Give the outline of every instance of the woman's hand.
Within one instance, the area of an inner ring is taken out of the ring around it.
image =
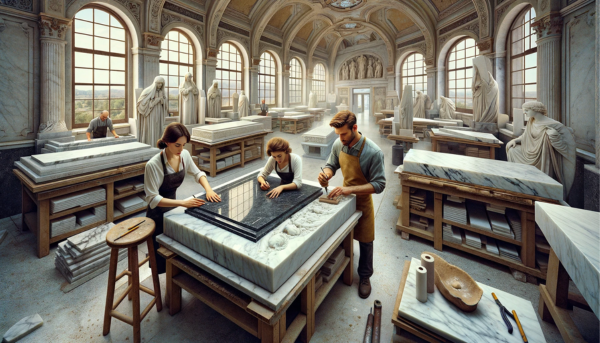
[[[180,206],[188,208],[193,207],[197,207],[201,206],[205,204],[205,201],[197,198],[190,198],[192,199],[182,200],[181,201]]]
[[[270,199],[276,198],[281,194],[284,189],[283,186],[278,186],[266,194],[268,195]]]
[[[266,190],[270,189],[270,184],[266,181],[260,181],[259,179],[260,187],[262,190]]]
[[[510,150],[510,149],[515,147],[517,143],[517,139],[514,139],[510,141],[507,145],[506,149],[509,150]]]
[[[211,202],[221,202],[221,198],[212,190],[206,192],[206,198]]]

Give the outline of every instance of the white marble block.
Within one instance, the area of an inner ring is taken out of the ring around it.
[[[165,214],[164,234],[200,254],[233,272],[271,292],[275,292],[329,237],[334,232],[356,211],[356,201],[354,196],[345,197],[338,205],[322,203],[316,200],[303,208],[257,242],[252,242],[242,237],[186,214],[185,209],[180,207]],[[319,186],[314,182],[303,180],[304,183]],[[278,240],[283,243],[279,245],[273,245]],[[287,234],[292,231],[296,234]],[[216,187],[215,192],[221,187]]]
[[[205,123],[208,124],[217,124],[221,123],[230,122],[233,120],[229,118],[214,118],[208,117],[210,118],[205,118]]]
[[[499,189],[557,200],[563,200],[563,186],[555,180],[539,170],[534,166],[510,162],[434,152],[422,150],[411,149],[404,158],[404,171],[419,174],[495,188]]]
[[[268,116],[250,115],[252,116],[248,116],[240,118],[240,120],[245,121],[249,121],[263,124],[265,131],[272,131],[272,117]]]
[[[192,132],[192,137],[195,139],[206,142],[218,142],[227,140],[256,133],[264,132],[264,124],[245,121],[238,121],[236,122],[231,122],[205,126],[194,128]]]
[[[459,138],[464,139],[480,142],[500,144],[504,143],[490,133],[477,132],[473,131],[456,130],[444,128],[440,128],[439,131],[446,133]]]
[[[130,143],[120,144],[100,147],[96,147],[87,149],[70,151],[59,152],[51,154],[31,155],[32,159],[39,164],[45,166],[53,165],[84,160],[99,157],[110,156],[140,150],[148,149],[149,145],[137,142]]]
[[[85,140],[81,140],[70,142],[61,142],[52,140],[47,143],[44,148],[49,150],[52,152],[58,152],[85,149],[110,145],[124,144],[126,143],[137,142],[137,138],[134,136],[121,136],[118,138],[110,137],[94,139],[90,141]]]
[[[309,142],[323,144],[327,144],[338,136],[335,133],[334,128],[327,126],[322,126],[317,128],[316,128],[307,132],[302,135],[303,142]]]
[[[2,342],[5,343],[12,343],[16,342],[27,335],[43,325],[43,321],[39,314],[35,314],[21,319],[20,321],[15,324],[4,334]]]

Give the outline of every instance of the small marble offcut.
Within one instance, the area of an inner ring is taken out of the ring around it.
[[[26,336],[37,329],[43,325],[43,320],[39,314],[34,314],[36,315],[29,316],[22,319],[11,327],[5,334],[3,338],[3,343],[10,343],[15,342]]]

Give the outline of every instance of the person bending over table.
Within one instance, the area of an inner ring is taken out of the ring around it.
[[[176,191],[183,182],[186,174],[193,175],[196,182],[200,183],[206,192],[206,199],[212,202],[221,202],[220,198],[212,189],[209,184],[205,173],[199,170],[193,161],[189,152],[183,146],[190,141],[190,135],[186,127],[180,123],[171,123],[165,129],[161,138],[157,142],[157,148],[163,149],[147,162],[144,175],[145,199],[148,204],[146,216],[154,220],[156,225],[153,237],[155,253],[157,252],[159,245],[155,238],[163,232],[163,223],[164,213],[178,206],[189,208],[203,205],[205,203],[202,199],[193,198],[185,200],[176,200]],[[166,271],[166,260],[156,253],[157,273],[161,274]]]
[[[112,121],[109,117],[109,112],[106,110],[104,110],[99,117],[92,119],[89,124],[88,128],[86,132],[87,140],[91,142],[91,139],[102,138],[106,138],[108,128],[115,138],[119,138],[119,137],[113,127]]]
[[[291,149],[287,140],[277,137],[268,140],[266,154],[270,156],[264,168],[258,173],[258,180],[262,190],[269,190],[270,186],[266,179],[274,169],[281,180],[281,184],[267,193],[270,198],[277,198],[284,190],[293,190],[301,188],[302,184],[302,158],[296,154],[291,153]]]

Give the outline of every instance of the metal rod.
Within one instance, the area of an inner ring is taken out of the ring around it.
[[[373,325],[374,317],[372,313],[372,307],[371,309],[367,319],[367,323],[363,340],[363,343],[371,343],[372,341],[372,337]]]
[[[374,309],[375,307],[374,314],[373,335],[372,343],[380,343],[381,323],[382,304],[379,300],[375,300],[374,303]]]

